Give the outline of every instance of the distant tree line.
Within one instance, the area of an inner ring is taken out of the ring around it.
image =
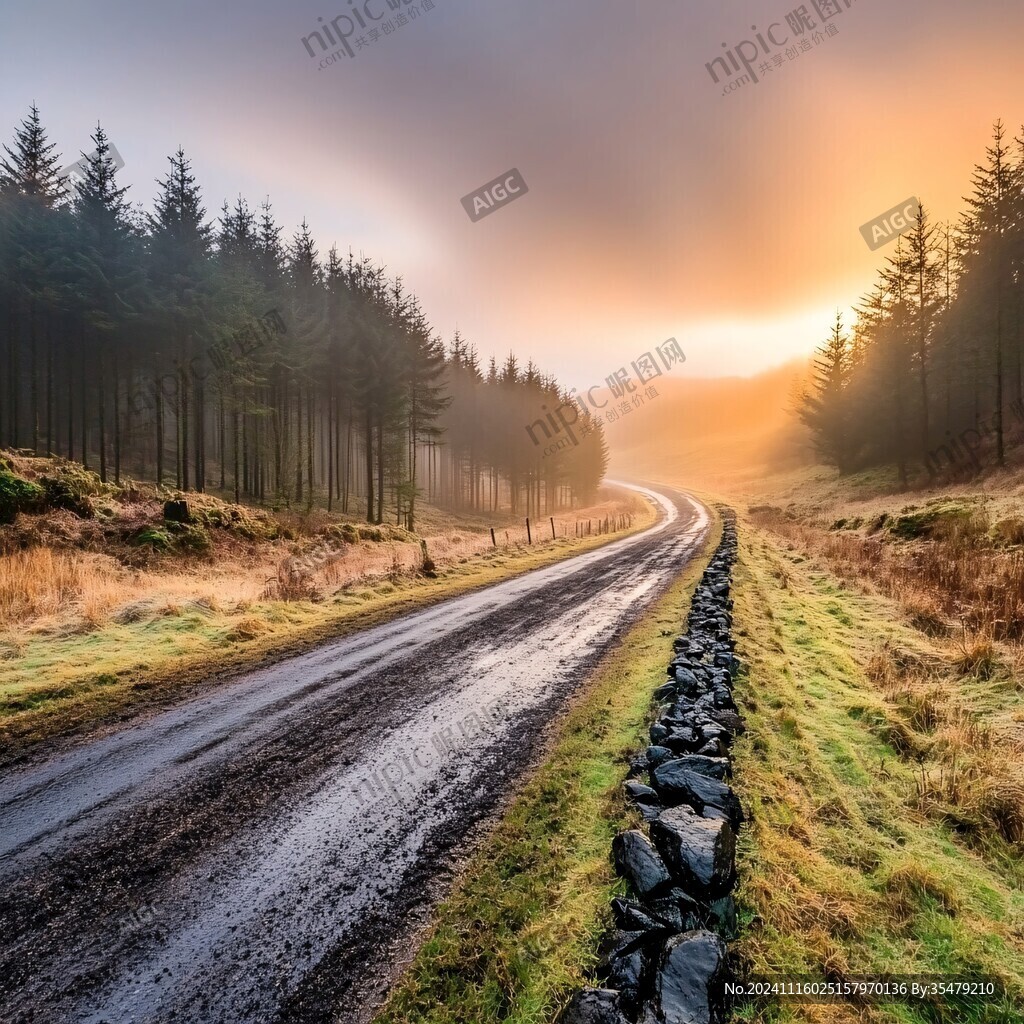
[[[923,468],[933,478],[958,469],[977,470],[985,460],[1003,466],[1008,446],[1024,414],[1024,134],[1011,142],[1001,122],[996,122],[983,164],[975,168],[965,211],[957,224],[934,225],[923,206],[911,230],[899,239],[873,290],[860,301],[852,331],[847,331],[839,314],[826,343],[818,350],[812,385],[802,398],[799,414],[812,431],[821,457],[844,473],[878,464],[895,464],[902,484]]]
[[[577,447],[545,455],[528,438],[525,425],[568,400],[555,381],[511,356],[482,370],[474,347],[457,335],[446,349],[431,327],[415,296],[371,260],[332,248],[322,259],[305,221],[287,242],[267,200],[255,210],[240,197],[211,222],[185,152],[175,152],[149,212],[130,204],[101,126],[79,183],[71,184],[33,106],[0,162],[0,445],[73,458],[113,482],[126,476],[280,506],[318,504],[414,527],[417,497],[453,508],[537,513],[591,500],[607,466],[607,449],[598,420]]]

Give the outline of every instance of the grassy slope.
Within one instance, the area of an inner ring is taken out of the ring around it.
[[[192,606],[176,615],[122,625],[111,621],[91,631],[56,635],[26,635],[15,650],[0,651],[0,764],[42,740],[78,731],[99,722],[113,720],[142,705],[172,698],[186,685],[202,683],[298,652],[320,643],[376,624],[439,601],[522,574],[623,538],[653,524],[654,512],[649,507],[647,515],[637,518],[632,532],[548,542],[542,547],[501,549],[465,559],[464,563],[440,568],[436,579],[405,576],[353,590],[324,603],[265,601],[236,612]]]
[[[754,817],[741,843],[741,902],[745,932],[738,949],[758,973],[842,976],[862,974],[989,974],[1014,987],[1017,1001],[944,1020],[1024,1022],[1024,867],[1017,851],[992,836],[982,844],[959,836],[946,809],[922,803],[917,780],[928,772],[926,736],[914,747],[922,766],[898,755],[914,739],[905,708],[888,701],[865,669],[885,644],[939,658],[923,635],[901,624],[891,602],[845,590],[834,577],[745,524],[742,530],[736,613],[741,653],[749,665],[749,675],[737,691],[750,728],[736,750],[736,784]],[[921,1005],[876,1010],[843,1005],[818,1007],[774,1007],[758,1020],[937,1020]],[[966,678],[960,682],[969,706],[974,695],[993,700],[992,684]],[[1006,680],[996,699],[1007,705],[1020,701],[1013,680]]]
[[[531,1024],[552,1020],[594,964],[597,938],[607,925],[609,901],[618,887],[609,860],[612,837],[630,818],[620,792],[630,757],[645,744],[653,690],[662,683],[673,639],[684,626],[690,596],[721,531],[714,529],[702,554],[600,665],[582,697],[559,725],[543,764],[469,862],[449,898],[439,907],[431,933],[377,1020],[377,1024],[492,1024],[497,1021]]]

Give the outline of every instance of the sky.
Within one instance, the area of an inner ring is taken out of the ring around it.
[[[1017,136],[1024,117],[1017,42],[1024,28],[1021,0],[841,0],[831,34],[796,36],[786,17],[802,5],[792,0],[435,0],[429,11],[424,0],[178,0],[172,4],[133,0],[0,0],[0,140],[8,142],[33,101],[68,164],[90,148],[89,135],[100,120],[123,157],[132,198],[149,208],[169,152],[184,147],[212,216],[239,193],[255,205],[268,196],[289,237],[306,217],[321,248],[364,253],[404,278],[442,338],[458,328],[486,359],[512,351],[571,386],[587,388],[671,336],[680,340],[688,361],[679,372],[696,377],[749,375],[808,353],[825,337],[836,308],[847,310],[869,289],[888,250],[870,252],[858,228],[911,195],[920,197],[934,218],[956,218],[997,117]],[[529,191],[474,224],[460,200],[515,167]],[[726,78],[722,62],[707,68],[719,55],[753,52],[757,82]],[[322,20],[350,34],[351,57],[310,37]],[[815,24],[821,20],[810,1],[804,7]],[[367,30],[349,12],[358,4]]]

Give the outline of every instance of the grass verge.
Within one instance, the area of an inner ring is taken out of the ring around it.
[[[646,516],[638,517],[633,529],[615,534],[549,542],[541,548],[512,547],[476,555],[439,569],[435,579],[405,574],[342,592],[329,601],[264,601],[230,611],[196,602],[180,606],[175,613],[135,622],[109,622],[89,631],[58,634],[28,634],[0,646],[0,765],[12,762],[42,742],[121,719],[140,709],[174,700],[189,686],[210,685],[218,680],[378,624],[447,599],[506,580],[611,543],[651,526],[656,516],[652,507]]]
[[[900,664],[924,665],[942,657],[925,635],[903,623],[892,600],[847,590],[835,577],[798,553],[786,552],[747,523],[740,526],[741,551],[736,573],[737,644],[749,671],[737,687],[737,700],[747,718],[748,732],[735,748],[735,785],[753,818],[741,835],[739,902],[744,933],[737,951],[758,976],[811,975],[836,980],[862,975],[986,975],[1001,981],[1011,994],[1003,1001],[962,1009],[952,1016],[922,1002],[876,1007],[851,1003],[819,1006],[780,1005],[745,1015],[757,1021],[1024,1022],[1024,875],[1019,848],[990,826],[982,843],[976,827],[950,800],[932,799],[924,786],[947,751],[939,722],[928,720],[916,699],[901,701]],[[966,673],[941,679],[945,689],[958,686],[964,707],[994,700],[991,679]],[[879,671],[881,651],[904,651],[904,659]],[[998,698],[1008,709],[1020,696],[1010,679]]]
[[[440,905],[428,937],[374,1024],[536,1024],[553,1020],[594,964],[597,939],[607,926],[610,900],[619,888],[609,863],[613,835],[631,820],[620,790],[631,758],[644,743],[651,718],[653,690],[663,682],[673,639],[684,627],[690,596],[720,536],[720,527],[714,527],[700,555],[693,559],[670,589],[598,667],[584,694],[559,724],[544,761],[490,835],[470,859],[448,899]]]

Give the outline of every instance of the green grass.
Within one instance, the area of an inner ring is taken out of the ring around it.
[[[857,975],[986,975],[1000,980],[1012,994],[1002,1003],[963,1009],[945,1017],[921,1002],[874,1007],[847,1004],[820,1006],[775,1005],[745,1016],[760,1021],[901,1021],[1024,1022],[1024,887],[1019,850],[992,834],[981,841],[958,832],[954,815],[923,811],[914,793],[922,767],[902,756],[891,740],[907,728],[905,710],[887,701],[865,670],[874,655],[887,645],[928,656],[927,639],[904,625],[891,602],[848,591],[812,563],[784,554],[747,524],[741,526],[741,559],[737,569],[736,616],[740,653],[749,667],[736,692],[749,729],[736,748],[735,784],[753,819],[741,833],[739,902],[744,930],[737,947],[743,960],[759,975],[812,975],[836,980]],[[993,684],[965,678],[963,689],[992,699]],[[1004,687],[1006,701],[1019,699]]]
[[[560,725],[544,761],[491,834],[471,858],[449,898],[439,907],[429,936],[377,1019],[375,1024],[535,1024],[552,1021],[595,964],[598,938],[608,924],[610,898],[621,889],[609,865],[614,834],[632,820],[620,793],[630,757],[645,744],[653,690],[663,682],[672,639],[684,628],[689,597],[719,536],[716,529],[701,557],[690,564],[673,586],[599,666],[584,695]]]

